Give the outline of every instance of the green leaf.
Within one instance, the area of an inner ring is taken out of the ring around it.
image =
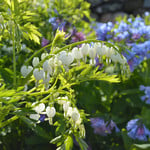
[[[67,137],[64,143],[65,143],[65,149],[67,150],[71,150],[73,146],[73,140],[72,136],[68,135],[70,136],[67,136]]]
[[[62,141],[63,138],[61,134],[60,136],[58,136],[50,141],[50,143],[55,144],[56,144],[61,141]]]
[[[76,140],[78,143],[81,149],[82,150],[87,150],[88,146],[84,140],[77,136],[75,136]]]
[[[35,133],[44,138],[49,139],[50,137],[44,129],[37,124],[34,123],[36,122],[31,121],[31,120],[24,116],[20,117],[20,119],[24,121]]]
[[[150,150],[150,144],[133,144],[131,148],[131,150]]]

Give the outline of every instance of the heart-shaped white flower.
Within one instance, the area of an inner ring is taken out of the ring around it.
[[[34,68],[33,74],[37,81],[41,80],[43,76],[44,72],[43,70],[40,70],[36,68],[35,70]]]
[[[33,67],[31,66],[22,66],[21,69],[21,73],[24,77],[28,77],[27,76],[33,69]]]
[[[72,50],[72,53],[75,59],[81,59],[83,56],[81,52],[81,50],[76,47],[75,46]]]
[[[55,116],[56,112],[55,108],[53,107],[48,106],[46,109],[46,113],[48,117],[49,118],[53,118]]]

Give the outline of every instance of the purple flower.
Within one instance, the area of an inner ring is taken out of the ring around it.
[[[43,38],[42,39],[41,46],[44,47],[49,44],[49,41],[47,39]]]
[[[115,128],[115,131],[118,132],[120,131],[117,126],[112,120],[109,122],[105,122],[104,119],[100,118],[91,118],[90,121],[91,121],[91,125],[94,129],[94,133],[97,134],[104,136],[107,136],[107,134],[111,134],[113,129]]]
[[[137,140],[147,141],[147,137],[150,136],[150,132],[141,121],[142,120],[136,119],[132,119],[134,120],[130,120],[127,124],[127,128],[126,126],[128,132],[128,136],[133,139],[139,139]]]
[[[73,34],[75,35],[72,37],[72,41],[73,43],[76,42],[85,40],[85,35],[81,32],[77,32]]]

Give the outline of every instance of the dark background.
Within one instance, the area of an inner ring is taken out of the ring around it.
[[[135,17],[138,14],[142,15],[145,11],[150,11],[150,0],[86,0],[91,3],[91,13],[92,17],[96,18],[96,20],[101,22],[114,21],[114,19],[116,16],[123,15],[121,16],[133,14]]]

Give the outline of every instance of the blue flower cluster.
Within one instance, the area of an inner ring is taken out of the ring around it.
[[[127,124],[126,129],[127,127],[128,136],[133,139],[137,139],[143,141],[147,141],[149,136],[150,139],[150,130],[146,128],[144,124],[143,125],[142,120],[138,119],[132,119],[134,120],[130,120]],[[94,129],[94,133],[97,134],[101,135],[102,136],[108,136],[106,135],[111,134],[113,129],[115,129],[115,132],[119,132],[120,131],[116,124],[113,120],[110,120],[110,122],[105,122],[104,119],[96,117],[97,118],[90,118],[92,128]]]
[[[97,23],[97,24],[96,28],[95,28],[98,40],[106,41],[112,38],[113,37],[111,33],[112,28],[113,30],[114,24],[111,22],[107,22],[109,23]]]
[[[145,58],[150,58],[150,52],[149,54],[150,48],[150,25],[146,25],[145,23],[145,19],[144,19],[140,17],[135,17],[137,18],[129,18],[125,21],[122,20],[122,21],[114,23],[110,22],[106,23],[98,23],[96,29],[95,28],[97,35],[97,39],[100,40],[114,42],[120,42],[128,47],[127,51],[128,52],[123,54],[127,59],[131,71],[135,71],[134,70],[144,59]],[[146,13],[145,16],[150,15]]]
[[[130,120],[127,124],[127,128],[126,126],[128,132],[128,136],[132,138],[133,139],[137,139],[143,141],[147,141],[149,136],[150,139],[150,132],[145,126],[140,119],[132,119],[134,120]]]
[[[119,132],[120,131],[116,124],[115,124],[113,120],[110,120],[110,122],[105,122],[104,119],[100,118],[96,117],[98,118],[90,118],[91,124],[91,125],[94,129],[94,133],[97,134],[104,136],[107,136],[107,134],[111,134],[113,129],[115,129],[116,132]]]
[[[141,96],[141,100],[144,101],[145,101],[146,104],[150,104],[150,86],[146,86],[148,87],[141,85],[140,87],[140,91],[144,91],[145,95],[143,96]]]

